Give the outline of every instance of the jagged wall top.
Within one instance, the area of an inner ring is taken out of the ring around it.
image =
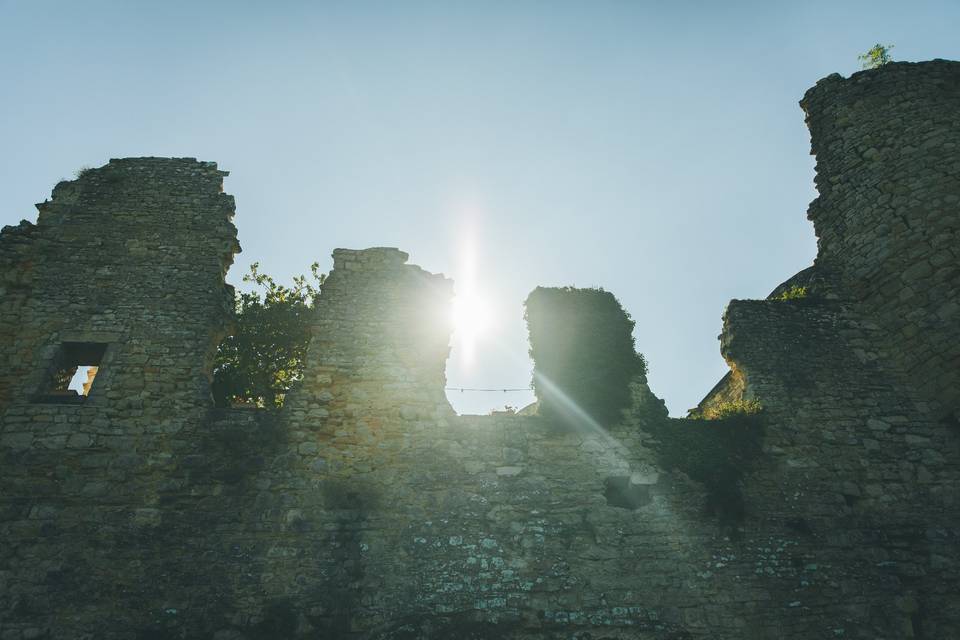
[[[398,249],[338,250],[323,292],[303,383],[281,413],[210,409],[199,402],[203,365],[229,295],[221,276],[230,244],[232,203],[203,166],[148,159],[129,165],[145,178],[108,184],[97,171],[61,188],[43,227],[29,225],[4,233],[0,253],[18,259],[33,275],[10,284],[0,300],[0,375],[42,366],[44,348],[78,327],[115,327],[113,382],[103,405],[0,404],[0,637],[146,637],[542,638],[580,636],[675,638],[921,637],[959,637],[956,440],[915,406],[912,392],[886,370],[891,360],[860,361],[881,331],[865,312],[874,299],[857,292],[858,264],[899,283],[895,258],[916,248],[920,262],[933,266],[934,235],[901,247],[899,234],[887,239],[891,258],[856,253],[858,240],[870,237],[869,219],[858,222],[859,203],[877,198],[888,178],[912,191],[913,177],[850,163],[852,174],[820,172],[835,188],[823,197],[817,231],[841,270],[849,300],[793,302],[757,301],[732,304],[728,323],[742,329],[736,347],[770,415],[762,458],[742,483],[749,521],[729,536],[703,515],[702,486],[658,465],[648,448],[647,410],[611,431],[559,431],[538,416],[451,417],[442,392],[449,323],[450,281],[408,264]],[[813,137],[823,167],[846,160],[859,143],[843,129]],[[916,193],[933,210],[946,196],[923,177]],[[880,117],[861,133],[869,136],[912,124]],[[934,121],[951,108],[933,92]],[[632,509],[614,494],[630,489]],[[179,288],[196,295],[180,306]],[[919,274],[896,290],[925,281]]]
[[[75,341],[110,344],[111,370],[98,382],[90,402],[99,403],[112,394],[114,399],[143,395],[159,402],[175,402],[180,390],[198,403],[205,397],[208,363],[218,338],[227,330],[233,303],[232,292],[223,279],[239,247],[233,222],[234,199],[222,191],[223,172],[213,162],[199,162],[191,158],[131,158],[111,161],[103,167],[81,171],[75,180],[57,183],[51,199],[39,204],[38,222],[4,229],[0,243],[0,262],[16,276],[5,285],[3,312],[0,316],[0,338],[7,361],[0,378],[0,399],[24,401],[36,393],[60,343]],[[143,373],[143,363],[149,360],[160,370]]]
[[[450,306],[454,283],[440,274],[432,274],[414,265],[406,264],[409,255],[395,248],[376,247],[362,250],[336,249],[333,253],[334,267],[324,282],[314,317],[313,337],[306,358],[303,384],[291,396],[288,410],[295,420],[325,418],[324,428],[335,433],[344,422],[366,415],[388,418],[377,423],[385,428],[407,429],[400,420],[433,420],[453,414],[444,394],[446,362],[452,325]]]
[[[818,195],[807,210],[818,235],[818,267],[839,274],[839,290],[882,327],[886,340],[880,356],[896,361],[930,399],[939,403],[944,414],[960,409],[960,250],[957,241],[960,211],[960,63],[936,60],[922,63],[890,63],[878,69],[857,73],[845,79],[834,73],[807,92],[800,104],[806,112],[816,162]]]

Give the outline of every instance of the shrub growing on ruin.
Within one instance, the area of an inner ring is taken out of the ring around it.
[[[719,403],[715,405],[707,407],[701,411],[697,410],[691,410],[688,414],[688,418],[692,419],[711,420],[717,420],[740,416],[747,416],[760,413],[762,407],[758,400],[752,399],[739,399]]]
[[[646,375],[646,364],[642,355],[636,352],[632,334],[634,322],[612,293],[596,288],[550,288],[538,287],[525,300],[525,318],[528,326],[531,356],[534,362],[534,387],[540,406],[540,414],[546,417],[576,419],[581,410],[601,424],[612,424],[620,420],[621,413],[631,402],[630,383],[635,377]]]
[[[273,278],[260,272],[258,263],[253,263],[242,281],[256,285],[253,291],[235,293],[236,330],[221,343],[215,357],[212,390],[217,407],[244,404],[260,407],[280,407],[292,384],[302,378],[305,357],[310,338],[310,312],[318,298],[323,277],[316,262],[311,267],[311,277],[297,276],[290,287],[276,283]]]
[[[858,56],[858,59],[861,63],[863,69],[876,69],[892,61],[890,51],[894,45],[884,45],[877,43],[866,52]]]
[[[807,298],[808,294],[808,287],[793,285],[786,291],[780,294],[776,299],[780,301],[787,301]]]

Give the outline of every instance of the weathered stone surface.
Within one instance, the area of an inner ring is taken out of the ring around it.
[[[937,60],[924,63],[891,63],[878,70],[855,74],[847,80],[834,75],[818,82],[802,99],[817,161],[818,198],[809,206],[808,217],[814,222],[819,244],[817,263],[835,267],[847,299],[882,330],[883,349],[913,380],[926,399],[938,402],[942,415],[956,414],[960,408],[960,323],[953,314],[960,294],[960,252],[956,233],[960,218],[960,63]]]
[[[803,101],[817,162],[818,197],[808,209],[820,242],[816,263],[776,289],[766,301],[732,301],[725,315],[721,349],[732,370],[702,402],[700,409],[737,398],[760,398],[770,421],[764,448],[776,454],[746,482],[747,502],[795,516],[813,535],[800,540],[798,553],[809,543],[818,544],[817,566],[835,566],[856,579],[861,596],[853,596],[853,581],[837,579],[836,601],[852,611],[851,599],[870,603],[871,623],[843,632],[861,637],[947,637],[960,633],[958,556],[942,563],[943,545],[956,544],[960,533],[960,437],[951,424],[960,408],[960,324],[940,321],[960,298],[960,254],[942,255],[942,247],[956,244],[960,174],[955,145],[960,136],[960,63],[935,61],[921,64],[896,63],[846,79],[831,75],[808,92]],[[808,287],[809,297],[793,301],[776,299],[793,285]],[[779,491],[783,510],[767,503]],[[923,603],[907,612],[898,602]]]
[[[534,415],[454,416],[443,394],[452,282],[410,264],[398,249],[337,250],[318,305],[304,379],[280,412],[213,409],[207,382],[213,349],[229,324],[231,293],[222,280],[236,247],[232,199],[219,188],[225,172],[190,159],[120,159],[56,187],[37,220],[0,233],[0,612],[0,638],[367,638],[960,638],[960,443],[940,419],[955,408],[957,324],[930,320],[956,317],[957,162],[948,154],[958,134],[957,64],[935,62],[825,79],[804,100],[818,161],[820,197],[811,207],[822,249],[816,266],[785,283],[811,287],[809,300],[732,301],[726,314],[721,349],[733,368],[700,406],[744,397],[761,399],[768,417],[762,458],[742,483],[747,516],[733,528],[703,512],[706,489],[674,469],[659,468],[646,429],[663,409],[644,384],[634,385],[635,408],[607,433],[591,427],[559,429]],[[68,340],[109,344],[85,403],[35,401],[59,344]]]

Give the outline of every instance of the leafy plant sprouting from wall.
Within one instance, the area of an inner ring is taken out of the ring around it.
[[[215,357],[212,390],[217,407],[242,404],[271,408],[282,406],[286,394],[294,382],[302,378],[305,357],[310,338],[310,317],[312,308],[318,299],[324,276],[319,273],[319,263],[311,264],[311,277],[301,275],[294,278],[292,287],[279,284],[271,277],[260,272],[258,263],[253,263],[242,281],[255,285],[253,291],[235,293],[235,331],[221,343]]]
[[[804,286],[793,285],[790,288],[779,295],[775,300],[782,301],[786,301],[803,299],[807,298],[809,292],[808,287]]]
[[[632,334],[634,322],[613,294],[602,289],[565,287],[555,288],[537,287],[525,300],[525,318],[529,329],[530,354],[535,364],[534,387],[540,406],[539,415],[555,419],[571,418],[571,407],[579,409],[601,424],[608,425],[620,421],[622,411],[631,404],[630,382],[637,376],[646,375],[646,363],[642,355],[636,352]]]
[[[895,47],[892,45],[884,45],[877,43],[866,52],[858,56],[858,59],[861,63],[863,69],[876,69],[892,61],[890,50]]]

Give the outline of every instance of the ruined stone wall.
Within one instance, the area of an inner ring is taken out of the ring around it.
[[[3,302],[0,306],[0,406],[7,406],[11,399],[11,395],[25,373],[30,370],[26,367],[31,354],[30,347],[19,338],[22,324],[21,315],[24,307],[29,299],[33,267],[32,252],[34,248],[33,240],[36,235],[36,227],[26,220],[16,227],[7,227],[0,231],[0,271],[3,275],[0,290]]]
[[[453,417],[442,399],[446,333],[440,301],[449,300],[449,283],[403,263],[407,256],[390,249],[335,253],[335,267],[324,289],[305,380],[269,437],[247,431],[229,417],[213,427],[226,432],[214,442],[248,441],[239,474],[216,444],[205,459],[217,471],[207,478],[192,472],[193,495],[206,495],[204,511],[213,514],[225,508],[224,495],[234,495],[235,526],[197,545],[237,551],[220,557],[215,574],[232,589],[215,616],[190,619],[193,596],[163,604],[181,612],[170,629],[205,628],[250,635],[281,626],[303,637],[413,638],[480,637],[542,638],[589,632],[618,637],[813,637],[910,637],[921,625],[942,635],[957,630],[949,595],[957,585],[953,558],[956,466],[947,432],[933,425],[876,364],[865,368],[856,355],[871,338],[835,334],[841,317],[793,303],[758,303],[770,313],[745,331],[745,347],[724,346],[757,395],[777,399],[765,439],[766,455],[744,485],[748,517],[731,530],[704,509],[706,490],[675,469],[659,469],[646,426],[664,416],[644,385],[637,387],[637,410],[608,432],[589,421],[559,424],[536,417]],[[922,442],[914,461],[901,460],[904,445]],[[435,322],[432,339],[416,329],[432,318]],[[409,371],[399,354],[410,352],[419,372]],[[384,318],[417,318],[384,328]],[[876,417],[868,436],[855,431]],[[403,385],[418,376],[416,388]]]
[[[159,580],[151,571],[166,562],[158,542],[152,554],[141,554],[164,510],[164,496],[181,488],[167,475],[186,450],[197,447],[197,429],[209,407],[209,360],[229,321],[233,295],[222,279],[237,247],[232,198],[220,191],[224,173],[213,164],[187,159],[138,158],[113,161],[56,186],[51,199],[39,205],[38,222],[5,229],[0,237],[0,255],[7,270],[0,307],[4,370],[0,430],[0,627],[4,637],[18,638],[69,620],[93,633],[95,620],[120,616],[111,603],[123,601],[135,609],[138,590]],[[103,349],[102,363],[86,399],[49,395],[51,372],[66,343],[94,344]],[[178,541],[163,537],[168,550],[177,548]],[[58,637],[84,637],[61,629]]]
[[[735,363],[747,396],[761,400],[767,419],[763,458],[744,483],[745,501],[756,518],[779,520],[796,533],[793,552],[807,560],[793,568],[800,580],[795,603],[818,618],[828,610],[848,637],[953,637],[960,628],[960,566],[956,551],[960,538],[960,434],[939,424],[923,395],[903,383],[902,373],[879,354],[885,340],[881,330],[840,301],[804,300],[732,301],[725,315],[722,349],[726,359]]]
[[[291,399],[288,410],[293,420],[324,418],[325,429],[332,434],[344,428],[356,436],[356,420],[365,416],[379,418],[401,418],[408,421],[441,419],[454,415],[444,395],[446,359],[449,351],[449,334],[452,329],[450,307],[453,291],[453,282],[407,263],[407,254],[394,248],[374,248],[363,250],[336,249],[333,254],[333,270],[323,284],[323,292],[316,310],[311,342],[305,366],[307,373],[304,383]]]
[[[894,359],[928,398],[939,402],[945,415],[960,409],[960,251],[957,244],[960,208],[960,63],[937,60],[918,64],[892,63],[879,69],[857,73],[846,79],[834,74],[818,82],[802,99],[817,161],[816,185],[820,194],[808,209],[819,239],[818,262],[837,267],[845,294],[860,304],[864,314],[883,328],[884,356]]]
[[[213,334],[225,332],[233,300],[223,278],[237,248],[232,197],[221,192],[222,173],[214,164],[185,159],[140,158],[112,161],[102,168],[86,170],[77,180],[58,183],[50,200],[40,204],[37,223],[5,228],[0,246],[10,269],[5,273],[14,297],[4,296],[3,312],[17,328],[3,332],[14,345],[5,376],[6,395],[11,401],[41,393],[56,348],[64,341],[109,343],[110,370],[98,381],[88,401],[92,405],[117,404],[136,410],[148,405],[195,403],[205,394],[203,371]]]
[[[817,161],[817,184],[820,194],[808,209],[819,239],[817,263],[778,286],[765,301],[732,301],[725,313],[721,349],[732,370],[702,401],[701,409],[744,397],[761,401],[769,422],[760,467],[744,481],[745,502],[770,517],[782,517],[816,547],[817,569],[839,570],[820,593],[809,593],[797,606],[838,606],[864,637],[953,637],[960,618],[957,547],[960,515],[957,475],[960,470],[960,434],[941,419],[956,408],[957,353],[958,264],[955,244],[958,214],[956,139],[960,131],[960,64],[936,61],[918,64],[894,64],[846,78],[831,75],[809,91],[803,100]],[[787,301],[778,298],[794,285],[807,287],[808,297]]]
[[[922,625],[935,638],[956,633],[956,460],[945,430],[927,420],[872,358],[855,355],[869,340],[856,325],[845,326],[839,309],[770,302],[733,304],[727,322],[745,331],[727,334],[725,349],[761,398],[776,398],[765,438],[766,455],[744,484],[748,516],[732,529],[704,511],[706,488],[657,463],[648,427],[664,415],[644,384],[636,385],[637,408],[607,432],[590,422],[558,424],[535,416],[453,417],[441,396],[449,326],[439,319],[428,336],[419,328],[449,301],[450,282],[409,265],[397,250],[337,251],[304,381],[283,411],[219,410],[193,414],[154,475],[135,476],[129,465],[151,464],[152,439],[145,433],[127,437],[123,454],[93,442],[79,450],[47,449],[41,436],[6,449],[4,538],[11,542],[0,570],[6,595],[1,631],[9,637],[198,638],[553,638],[595,635],[614,638],[729,638],[916,637]],[[104,431],[126,429],[118,414],[85,406]],[[63,485],[43,488],[41,476],[58,467]],[[86,491],[83,474],[104,479],[102,493]],[[152,497],[122,485],[133,481],[155,486]],[[384,329],[386,319],[410,319]]]
[[[821,260],[802,280],[816,285],[817,295],[794,301],[734,301],[726,312],[722,350],[735,372],[711,394],[717,398],[758,397],[766,411],[763,451],[740,483],[746,512],[739,521],[720,520],[704,508],[710,489],[659,463],[658,442],[690,421],[665,422],[662,405],[638,379],[633,409],[606,431],[589,420],[561,424],[536,416],[455,417],[443,395],[452,282],[410,264],[398,249],[338,250],[318,304],[304,378],[281,411],[212,409],[207,383],[209,357],[228,320],[231,296],[222,279],[236,246],[232,199],[219,189],[224,172],[194,160],[140,159],[116,161],[58,186],[35,224],[5,230],[0,238],[0,263],[5,269],[0,314],[0,541],[0,639],[5,640],[100,638],[117,640],[315,638],[410,640],[417,638],[649,638],[947,638],[960,636],[960,476],[957,434],[938,421],[950,394],[924,383],[948,361],[917,365],[926,337],[898,355],[890,324],[874,311],[880,292],[857,286],[857,268],[885,274],[912,255],[897,235],[877,241],[891,249],[889,263],[870,256],[869,229],[835,185],[866,197],[894,182],[927,193],[948,188],[921,177],[832,163],[855,138],[818,133],[831,85],[874,87],[859,75],[848,81],[830,79],[806,102],[821,174],[837,178],[811,209],[821,240]],[[36,394],[59,344],[68,341],[107,342],[107,352],[86,402],[54,405]],[[917,110],[948,111],[931,81],[951,64],[891,67]],[[943,217],[909,219],[918,247],[938,247]],[[936,271],[905,283],[912,289],[931,283],[948,303],[951,271]],[[896,117],[875,124],[898,141]],[[915,292],[927,312],[935,299]],[[913,127],[909,109],[900,122]]]

